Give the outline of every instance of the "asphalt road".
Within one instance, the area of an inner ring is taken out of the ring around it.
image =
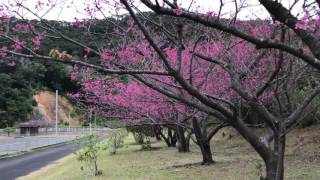
[[[3,180],[13,180],[18,178],[19,177],[24,176],[45,166],[71,153],[80,148],[78,144],[71,143],[73,144],[69,144],[59,145],[45,149],[36,151],[19,156],[15,157],[0,159],[0,179]]]
[[[71,136],[32,136],[20,138],[10,138],[6,137],[0,139],[0,155],[15,153],[23,151],[27,151],[31,149],[42,147],[50,145],[57,144],[74,140],[77,136],[73,136],[69,135]]]

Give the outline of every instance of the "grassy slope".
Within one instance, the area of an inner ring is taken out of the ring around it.
[[[201,162],[201,158],[198,147],[192,144],[190,153],[178,153],[175,148],[168,148],[161,142],[154,143],[152,146],[160,148],[150,151],[141,151],[139,146],[132,144],[134,140],[130,136],[126,141],[126,146],[119,150],[118,154],[114,156],[109,156],[107,152],[101,152],[99,156],[99,168],[103,170],[103,175],[94,179],[101,180],[109,179],[120,180],[147,179],[153,180],[176,179],[186,180],[189,179],[215,179],[219,180],[242,179],[258,179],[256,165],[259,160],[258,156],[253,152],[252,148],[233,132],[226,130],[228,135],[223,137],[221,132],[212,143],[214,159],[218,162],[211,166],[202,166],[196,163]],[[300,129],[289,135],[287,146],[286,165],[285,179],[304,180],[316,180],[320,179],[320,126],[304,129]],[[59,161],[55,164],[45,168],[21,179],[38,180],[45,178],[47,180],[73,180],[84,179],[83,174],[80,170],[80,163],[76,161],[73,155]],[[230,132],[232,138],[228,137]]]

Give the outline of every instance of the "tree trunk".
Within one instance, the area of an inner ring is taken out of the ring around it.
[[[281,123],[279,128],[279,132],[276,144],[277,144],[277,162],[276,179],[277,180],[283,180],[284,178],[284,165],[285,147],[286,137],[284,133],[285,129],[285,123]]]
[[[161,141],[161,134],[160,136],[161,131],[161,127],[157,126],[153,126],[153,131],[157,141]]]
[[[285,138],[284,136],[282,141],[281,139],[281,143],[280,141],[282,147],[279,147],[282,149],[279,149],[277,160],[277,175],[276,180],[283,180],[284,178],[284,161],[285,145]]]
[[[160,130],[160,135],[167,145],[169,147],[171,147],[171,143],[169,137],[167,138]]]
[[[190,142],[192,133],[190,132],[191,133],[187,133],[186,139],[186,143],[187,147],[189,150],[190,152]]]
[[[274,150],[269,160],[266,161],[266,180],[283,180],[284,178],[284,163],[285,147],[285,143],[286,139],[285,135],[283,135],[284,130],[283,126],[285,125],[280,125],[279,130],[279,131],[275,133],[274,138]]]
[[[276,180],[277,163],[277,161],[275,155],[273,155],[266,163],[265,161],[266,167],[266,177],[264,178],[262,177],[259,179],[264,180]]]
[[[162,140],[161,137],[160,132],[161,134],[161,130],[154,130],[154,135],[157,141],[161,141]]]
[[[203,159],[202,164],[205,165],[209,165],[215,163],[213,160],[212,155],[210,144],[210,141],[207,141],[206,137],[203,137],[203,135],[200,128],[198,121],[194,118],[193,119],[193,127],[196,139],[198,144],[200,148]]]
[[[98,176],[99,175],[98,170],[97,162],[98,161],[94,160],[94,176]]]
[[[210,142],[207,142],[203,143],[202,148],[201,149],[200,147],[203,159],[202,164],[205,165],[209,165],[215,163],[213,160],[212,155],[210,144]]]
[[[171,135],[171,140],[170,138],[171,143],[171,147],[176,147],[177,141],[177,134],[175,131],[172,137]]]
[[[178,147],[178,151],[181,152],[190,152],[189,148],[185,135],[183,127],[179,126],[177,126],[176,135],[177,133]]]
[[[161,137],[160,134],[156,133],[155,136],[157,141],[161,141]]]
[[[283,159],[278,156],[275,153],[266,163],[266,178],[262,178],[260,179],[267,180],[283,180],[284,171],[283,166]]]
[[[177,143],[175,132],[173,135],[172,132],[173,130],[170,128],[168,128],[168,132],[167,135],[168,133],[167,138],[160,130],[160,135],[167,145],[169,147],[176,147],[176,141]]]

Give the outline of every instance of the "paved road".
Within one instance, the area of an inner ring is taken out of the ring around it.
[[[31,137],[17,138],[8,138],[10,137],[3,138],[3,136],[0,140],[0,155],[14,153],[23,151],[27,151],[30,149],[56,144],[70,141],[75,139],[77,137],[73,136],[29,136]]]
[[[3,180],[13,180],[19,177],[24,176],[45,166],[69,154],[78,149],[79,149],[79,145],[77,144],[63,144],[65,145],[60,145],[46,149],[29,153],[19,156],[10,158],[0,159],[0,179]]]

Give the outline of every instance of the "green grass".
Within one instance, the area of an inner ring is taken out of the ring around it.
[[[153,142],[154,150],[142,151],[138,145],[134,145],[132,135],[126,139],[125,146],[118,151],[116,155],[111,156],[105,150],[99,153],[98,167],[102,170],[103,174],[94,179],[101,180],[165,180],[169,179],[186,180],[202,179],[233,180],[254,180],[258,179],[258,171],[255,164],[260,161],[257,155],[247,143],[235,133],[231,139],[224,137],[218,136],[212,143],[214,159],[217,163],[210,166],[205,166],[199,165],[201,158],[200,152],[196,145],[192,144],[190,153],[178,153],[175,148],[168,148],[161,142]],[[288,139],[287,148],[285,179],[296,180],[316,180],[320,179],[320,149],[319,139],[319,128],[294,132]],[[81,163],[77,161],[74,155],[65,158],[55,164],[20,179],[35,180],[41,180],[45,178],[47,180],[74,180],[85,179],[80,168]]]

